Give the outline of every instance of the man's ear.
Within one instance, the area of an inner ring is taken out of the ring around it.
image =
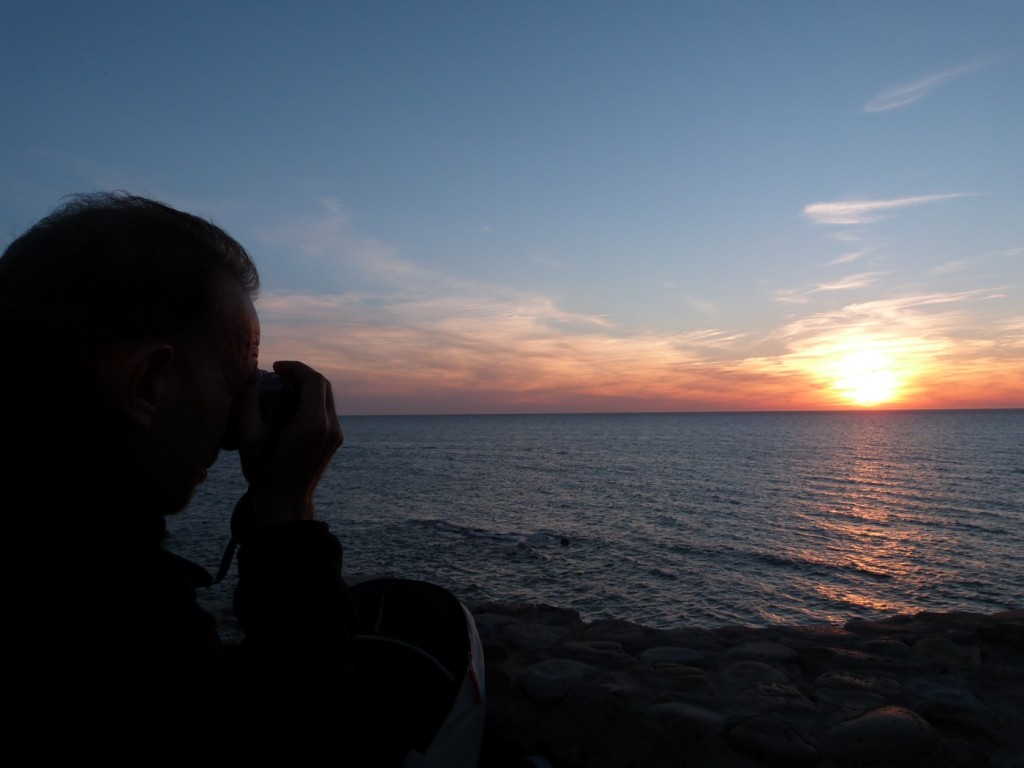
[[[147,427],[152,425],[156,411],[160,406],[163,398],[168,397],[174,358],[174,348],[164,343],[153,343],[139,347],[122,360],[120,365],[117,394],[119,406],[127,417],[140,426]]]

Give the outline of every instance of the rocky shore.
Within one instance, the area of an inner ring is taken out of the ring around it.
[[[922,613],[877,621],[851,620],[846,625],[657,630],[621,621],[584,622],[574,610],[516,604],[485,604],[472,607],[485,652],[488,717],[481,768],[505,768],[515,756],[539,755],[556,768],[663,768],[684,766],[726,768],[851,768],[1024,768],[1024,609],[989,615],[965,613]]]

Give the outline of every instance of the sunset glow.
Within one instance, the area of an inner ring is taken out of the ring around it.
[[[836,361],[834,387],[844,397],[854,404],[862,406],[874,406],[892,400],[898,387],[898,381],[893,369],[891,359],[882,352],[870,349],[848,352]]]
[[[248,248],[261,272],[262,361],[304,359],[331,377],[341,414],[1024,408],[1024,155],[1019,148],[1024,115],[1024,56],[1019,55],[1024,3],[793,3],[621,3],[598,9],[586,2],[488,4],[469,12],[413,3],[399,14],[385,4],[326,3],[308,7],[254,0],[240,13],[229,4],[92,4],[0,3],[0,63],[8,87],[0,130],[0,228],[13,238],[72,193],[116,188],[147,195],[216,222]],[[911,32],[925,18],[928,35]]]

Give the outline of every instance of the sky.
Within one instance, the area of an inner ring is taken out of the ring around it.
[[[1017,0],[677,1],[250,2],[0,0],[0,244],[2,248],[71,194],[116,189],[146,195],[212,220],[244,244],[261,270],[262,368],[276,359],[302,359],[329,375],[341,414],[712,411],[1024,407],[1024,3]]]

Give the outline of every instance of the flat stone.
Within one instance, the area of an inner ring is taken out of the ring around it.
[[[809,700],[797,686],[786,683],[761,683],[751,687],[747,687],[735,692],[733,696],[735,701],[743,704],[746,711],[766,713],[770,712],[781,715],[791,715],[798,712],[811,713],[818,711],[815,703]]]
[[[597,672],[597,668],[584,662],[567,659],[548,659],[536,663],[521,672],[516,681],[532,699],[540,701],[557,701],[562,699],[587,676]]]
[[[719,677],[730,686],[741,688],[766,683],[784,683],[788,681],[787,674],[763,662],[757,661],[738,661],[727,665],[719,673]]]
[[[563,627],[541,624],[526,623],[528,624],[516,624],[503,627],[500,631],[503,638],[513,645],[526,650],[539,651],[565,641],[569,634],[569,630]]]
[[[569,641],[562,646],[562,650],[576,655],[598,657],[610,659],[622,657],[626,655],[620,642],[605,640],[587,640],[585,641]]]
[[[981,660],[980,648],[976,645],[970,645],[954,642],[944,638],[929,637],[921,640],[914,644],[914,650],[919,653],[923,653],[952,667],[974,669],[980,666]]]
[[[931,719],[939,719],[977,729],[988,729],[994,724],[993,715],[963,681],[957,679],[930,677],[914,679],[908,682],[908,689],[923,699],[919,711]]]
[[[649,706],[644,714],[644,725],[663,733],[672,745],[684,754],[706,748],[724,731],[724,718],[718,713],[702,707],[681,702],[664,702]]]
[[[688,666],[700,661],[707,655],[703,652],[679,647],[652,647],[641,652],[638,658],[641,662],[649,664],[676,664]]]
[[[645,645],[651,631],[634,623],[618,620],[597,620],[584,631],[584,639],[591,641],[595,640],[612,641],[625,645]]]
[[[889,677],[874,676],[856,672],[843,672],[833,671],[824,673],[816,678],[813,683],[815,690],[820,691],[829,689],[842,692],[854,691],[860,693],[868,693],[884,697],[896,697],[902,693],[903,687],[895,680]]]
[[[792,648],[778,643],[768,642],[749,642],[734,647],[725,652],[725,657],[731,659],[746,659],[777,663],[782,663],[796,661],[800,655]]]
[[[909,646],[903,641],[892,639],[882,639],[870,641],[865,646],[868,651],[873,654],[898,658],[903,659],[908,658],[912,652]]]
[[[706,671],[697,667],[675,664],[662,663],[653,665],[645,670],[638,670],[634,673],[639,679],[647,681],[649,685],[676,692],[695,692],[700,691],[709,692],[713,690],[713,684],[710,677]]]
[[[773,717],[760,716],[748,719],[731,728],[728,733],[728,743],[735,751],[753,758],[768,765],[783,768],[810,768],[818,763],[820,758],[817,750],[789,724]]]
[[[937,737],[931,725],[911,710],[898,706],[883,706],[852,719],[833,725],[822,732],[819,739],[821,749],[825,757],[841,766],[864,766],[909,763],[925,759],[936,751]]]

